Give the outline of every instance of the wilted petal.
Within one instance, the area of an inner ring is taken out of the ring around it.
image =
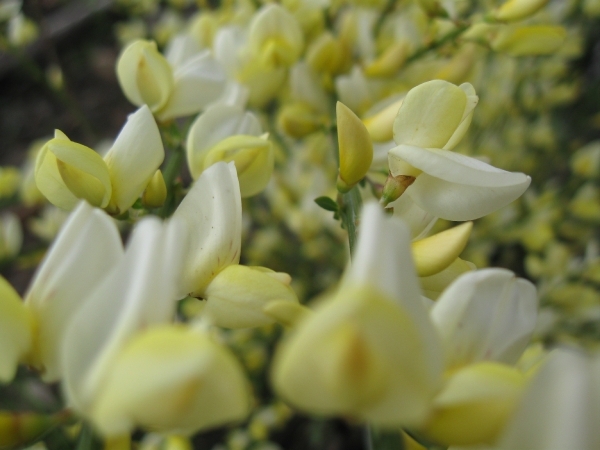
[[[185,260],[182,284],[179,297],[183,297],[188,294],[202,296],[207,285],[225,267],[239,262],[241,245],[241,225],[242,219],[240,190],[234,163],[216,163],[203,172],[181,203],[173,216],[185,221],[190,231],[190,241]]]
[[[121,241],[117,228],[111,218],[101,210],[94,208],[82,201],[66,221],[56,239],[40,265],[25,297],[25,302],[35,315],[37,322],[36,342],[37,354],[33,356],[33,363],[44,369],[44,379],[48,381],[56,381],[61,374],[59,350],[66,328],[91,291],[95,288],[120,259],[123,253]]]
[[[118,213],[123,213],[131,206],[142,193],[163,161],[164,157],[164,150],[159,130],[153,116],[148,107],[144,105],[128,117],[127,121],[105,158],[108,168],[113,188],[113,192],[109,208]]]
[[[485,269],[463,275],[445,290],[430,312],[432,320],[445,345],[448,365],[452,368],[483,360],[488,360],[514,364],[518,359],[528,344],[537,319],[537,297],[535,287],[529,282],[523,279],[517,279],[512,272],[504,269]]]

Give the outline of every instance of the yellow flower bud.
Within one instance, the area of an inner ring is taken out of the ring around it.
[[[491,362],[482,362],[467,366],[453,374],[440,394],[433,401],[433,413],[424,429],[426,435],[437,442],[448,445],[492,444],[514,411],[522,395],[526,379],[524,375],[517,370],[507,365]]]
[[[298,302],[296,295],[289,285],[291,278],[286,273],[277,273],[262,267],[252,267],[237,265],[231,265],[220,272],[210,283],[206,289],[204,297],[208,300],[203,312],[219,326],[231,328],[255,327],[273,323],[273,318],[264,312],[263,308],[273,301]]]
[[[325,118],[321,116],[304,103],[285,104],[278,113],[278,124],[285,133],[295,138],[301,138],[315,131],[324,124]]]
[[[385,142],[393,140],[393,124],[399,109],[403,102],[404,98],[401,98],[394,102],[375,114],[363,120],[364,123],[371,137],[374,142]]]
[[[467,222],[460,225],[421,240],[412,243],[412,252],[415,263],[416,270],[418,275],[424,277],[430,276],[440,272],[448,267],[459,255],[464,249],[467,243],[473,226],[473,222]]]
[[[161,171],[157,170],[143,193],[142,200],[145,206],[152,208],[159,207],[163,205],[166,199],[167,193],[167,188]]]
[[[512,56],[521,56],[548,55],[556,52],[564,42],[566,37],[566,30],[560,26],[545,25],[515,26],[512,25],[501,28],[496,36],[491,40],[491,46],[494,51],[506,53]]]
[[[400,41],[392,44],[374,61],[366,66],[364,71],[365,75],[372,77],[388,77],[392,76],[403,66],[410,51],[410,46],[408,42],[404,41]]]
[[[0,353],[0,382],[4,383],[12,381],[19,363],[31,349],[33,338],[34,321],[29,310],[25,307],[18,294],[4,278],[0,277],[0,347],[2,350]]]
[[[534,14],[548,3],[548,0],[508,0],[493,14],[494,18],[501,21],[505,21],[509,22],[522,20]]]
[[[79,198],[84,199],[94,206],[103,208],[107,206],[112,194],[112,188],[108,168],[101,156],[93,150],[83,145],[71,141],[61,132],[57,130],[54,138],[47,142],[41,149],[36,161],[35,176],[37,186],[50,202],[64,209],[72,209]]]
[[[342,102],[337,102],[336,109],[339,150],[339,173],[337,185],[340,192],[347,192],[366,175],[370,167],[373,157],[373,145],[366,127],[354,113],[346,106]]]
[[[165,325],[150,328],[134,337],[117,355],[105,381],[101,386],[89,417],[103,436],[109,437],[127,434],[137,426],[149,428],[159,432],[190,434],[202,429],[206,429],[242,419],[248,414],[249,398],[243,371],[235,357],[203,333],[190,330],[182,326]]]
[[[173,72],[167,60],[159,53],[155,41],[137,40],[126,47],[122,52],[117,63],[117,77],[124,94],[130,102],[138,106],[147,105],[152,112],[156,112],[166,105],[173,90],[174,84]]]
[[[234,161],[239,179],[241,193],[242,197],[248,197],[257,194],[265,188],[271,176],[274,166],[274,151],[271,143],[264,134],[262,137],[244,135],[235,135],[225,139],[208,151],[204,160],[204,170],[219,161],[229,162]]]

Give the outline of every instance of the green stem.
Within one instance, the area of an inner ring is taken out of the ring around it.
[[[357,228],[359,221],[359,215],[362,205],[362,201],[358,186],[354,186],[348,193],[341,194],[338,202],[340,205],[340,215],[343,223],[348,233],[348,235],[351,257],[354,253],[355,246],[357,239]]]
[[[396,4],[396,0],[388,0],[384,8],[379,15],[377,21],[374,26],[373,31],[374,37],[378,37],[382,26],[386,18],[393,10]]]
[[[101,450],[102,444],[98,438],[94,433],[90,425],[84,422],[81,426],[81,430],[79,434],[75,448],[75,450]]]
[[[163,176],[167,190],[167,197],[164,204],[159,213],[161,217],[165,218],[169,216],[175,208],[175,182],[180,172],[185,159],[185,155],[182,146],[177,146],[172,151],[166,166],[163,171]]]

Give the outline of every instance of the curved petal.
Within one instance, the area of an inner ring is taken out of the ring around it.
[[[33,363],[44,368],[44,380],[49,381],[56,381],[61,375],[59,352],[63,336],[74,315],[84,302],[90,291],[94,289],[121,258],[123,253],[121,241],[117,228],[111,218],[101,210],[93,208],[82,201],[67,220],[37,271],[25,297],[25,301],[35,315],[37,322],[36,344],[38,354],[33,356]]]
[[[399,158],[429,175],[447,181],[467,185],[487,187],[504,187],[528,183],[529,177],[521,173],[508,172],[494,167],[477,159],[447,150],[436,148],[424,148],[406,145],[400,145],[388,151],[391,157]],[[399,173],[393,173],[394,176],[403,175]]]
[[[535,287],[528,281],[516,278],[512,272],[504,269],[486,269],[462,275],[446,289],[430,311],[431,318],[445,345],[448,365],[453,368],[484,360],[488,360],[514,364],[528,345],[537,319],[537,297]]]
[[[220,97],[226,87],[227,77],[221,65],[211,56],[210,51],[206,50],[189,60],[174,72],[174,85],[172,94],[163,109],[157,112],[158,117],[163,120],[195,114]]]
[[[394,300],[397,306],[410,317],[425,344],[427,355],[426,360],[432,365],[428,368],[433,378],[442,371],[442,350],[436,333],[421,300],[421,292],[412,258],[409,231],[404,223],[394,218],[387,218],[377,203],[367,203],[363,209],[356,251],[351,264],[345,273],[342,283],[349,286],[366,285],[372,286],[389,298]]]
[[[69,189],[64,182],[58,169],[57,160],[53,153],[49,151],[48,147],[44,146],[40,151],[36,160],[35,172],[34,173],[36,186],[43,195],[54,205],[62,209],[67,210],[73,209],[79,200]]]
[[[505,450],[514,449],[542,450],[567,448],[587,450],[600,448],[600,435],[597,424],[597,418],[600,413],[600,393],[598,387],[598,376],[594,377],[591,362],[583,355],[574,350],[558,349],[553,351],[529,385],[525,392],[520,405],[494,448]]]
[[[173,69],[176,70],[183,65],[190,59],[196,55],[202,50],[195,39],[191,36],[187,34],[179,34],[170,40],[165,51],[165,57]]]
[[[153,116],[148,107],[144,105],[128,117],[127,121],[115,141],[112,147],[105,157],[113,188],[113,192],[109,207],[117,213],[123,213],[131,206],[142,193],[158,168],[164,160],[164,150],[159,130]]]
[[[476,94],[475,90],[470,83],[464,83],[459,86],[465,93],[467,97],[467,103],[460,123],[455,132],[443,148],[449,150],[453,149],[460,141],[467,131],[471,123],[475,106],[478,104],[479,98]]]
[[[178,326],[164,326],[151,329],[135,337],[117,357],[106,380],[101,389],[91,414],[92,420],[104,436],[117,436],[131,432],[136,425],[167,433],[190,434],[205,429],[244,419],[249,411],[250,399],[242,367],[233,355],[225,348],[215,343],[206,335]]]
[[[447,220],[458,221],[474,220],[492,212],[510,203],[520,197],[530,184],[530,177],[523,175],[522,181],[515,184],[501,187],[468,185],[445,181],[423,173],[417,177],[416,181],[407,189],[404,195],[409,196],[419,207],[433,215]]]
[[[438,218],[434,215],[426,211],[420,207],[407,195],[402,195],[395,201],[389,204],[388,207],[393,209],[393,216],[401,219],[409,226],[412,240],[416,240],[421,239],[426,236],[437,220]]]
[[[200,176],[204,167],[204,159],[211,148],[226,138],[235,135],[244,135],[259,136],[263,133],[260,123],[253,113],[244,111],[241,107],[226,105],[214,105],[209,108],[195,120],[189,130],[186,145],[188,166],[192,175],[195,179]]]
[[[202,296],[207,285],[219,272],[229,265],[238,263],[240,258],[242,213],[240,191],[234,163],[217,163],[205,170],[192,187],[173,215],[186,223],[190,232],[190,240],[184,265],[180,294],[180,298],[188,294]]]
[[[449,229],[415,242],[411,246],[417,272],[420,277],[430,276],[440,272],[449,266],[460,254],[464,249],[468,241],[472,228],[472,222],[468,222],[461,225]]]

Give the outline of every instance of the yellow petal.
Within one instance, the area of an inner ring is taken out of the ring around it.
[[[271,142],[264,136],[259,137],[255,136],[238,135],[226,138],[210,150],[207,154],[204,160],[204,170],[216,163],[221,161],[226,162],[235,162],[240,185],[240,190],[242,197],[247,197],[252,196],[262,191],[266,186],[271,176],[274,166],[274,151]]]
[[[57,165],[57,159],[52,152],[50,152],[46,144],[40,151],[36,160],[35,173],[34,171],[35,182],[37,187],[44,197],[46,197],[51,203],[60,208],[67,210],[73,209],[79,200],[68,188],[62,178]]]
[[[228,350],[212,341],[207,335],[178,326],[169,325],[151,328],[137,335],[118,355],[105,382],[98,393],[97,400],[89,416],[100,432],[107,437],[129,433],[136,425],[161,432],[190,434],[197,431],[241,420],[247,415],[250,406],[246,383],[240,364]]]
[[[293,327],[302,320],[311,315],[311,310],[298,303],[282,300],[276,300],[266,304],[262,309],[265,314],[282,324],[289,327]]]
[[[275,272],[260,267],[256,268],[238,265],[231,265],[219,273],[211,282],[206,289],[205,296],[207,303],[202,313],[210,317],[217,325],[230,328],[239,328],[260,326],[272,323],[273,319],[263,312],[263,307],[275,300],[289,302],[298,303],[298,299],[293,291],[288,285],[289,276],[282,280],[280,276],[272,276]]]
[[[467,222],[460,225],[421,240],[412,243],[412,252],[418,275],[422,277],[430,276],[440,272],[449,266],[460,254],[464,249],[468,241],[473,226],[473,222]]]
[[[63,199],[61,192],[64,188],[59,181],[53,178],[58,174],[62,182],[75,197],[85,199],[94,206],[105,207],[110,199],[112,191],[108,169],[101,156],[93,150],[85,146],[66,139],[60,136],[48,141],[41,151],[36,164],[36,183],[44,195],[50,194],[51,198],[57,198],[60,204],[69,203],[70,198]]]
[[[465,367],[452,375],[444,389],[435,399],[433,414],[424,430],[427,436],[444,445],[492,444],[514,411],[522,395],[526,379],[519,371],[509,366],[497,363],[484,362]]]
[[[122,89],[125,95],[130,102],[138,106],[146,104],[154,113],[164,106],[170,97],[174,84],[172,69],[166,59],[158,52],[155,42],[151,41],[137,40],[126,47],[122,52],[117,63],[117,76]]]
[[[385,142],[393,140],[393,124],[399,109],[403,101],[402,97],[374,115],[363,120],[364,123],[373,141],[378,142]]]
[[[167,194],[167,190],[165,182],[161,171],[157,170],[151,180],[143,194],[142,199],[143,203],[148,207],[153,208],[159,207],[163,205],[166,199]]]
[[[434,80],[422,84],[410,90],[398,112],[394,124],[394,139],[397,144],[411,145],[426,148],[443,148],[450,139],[462,121],[467,102],[467,97],[464,91],[458,87],[448,82],[440,80]]]

